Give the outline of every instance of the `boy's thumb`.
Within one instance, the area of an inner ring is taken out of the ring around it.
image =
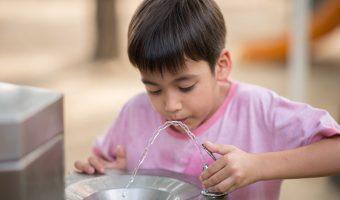
[[[216,145],[211,142],[207,141],[203,143],[203,146],[208,150],[213,153],[216,153],[217,150]]]
[[[127,165],[126,154],[124,149],[123,146],[119,145],[116,146],[116,147],[111,150],[114,156],[115,156],[115,160],[113,162],[109,162],[106,166],[107,168],[116,169],[126,169]]]
[[[116,159],[124,159],[126,158],[126,154],[124,149],[121,145],[117,145],[114,151],[115,151],[114,153],[116,157]]]
[[[229,153],[235,149],[235,147],[231,145],[221,144],[215,144],[208,141],[204,143],[204,145],[207,149],[213,153],[218,153],[216,154],[224,155]]]

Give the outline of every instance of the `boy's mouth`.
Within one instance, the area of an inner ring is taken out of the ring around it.
[[[185,121],[189,118],[183,118],[179,119],[170,119],[170,121],[179,121],[183,123],[185,123]]]
[[[173,119],[173,121],[178,121],[184,123],[187,119],[188,118],[183,118],[181,119]]]

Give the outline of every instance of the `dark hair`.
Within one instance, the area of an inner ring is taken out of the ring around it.
[[[176,73],[183,69],[187,58],[196,61],[204,60],[208,62],[211,70],[213,73],[218,56],[225,45],[226,29],[222,13],[214,0],[144,0],[135,13],[130,23],[128,33],[128,55],[131,63],[141,71],[146,72],[160,72],[161,74],[165,71],[172,73]]]

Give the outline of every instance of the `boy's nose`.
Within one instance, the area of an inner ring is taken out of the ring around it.
[[[182,109],[182,105],[180,99],[173,95],[172,96],[168,95],[167,96],[164,103],[164,108],[167,113],[173,113],[178,111]]]

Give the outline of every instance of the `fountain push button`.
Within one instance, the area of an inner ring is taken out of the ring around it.
[[[221,199],[228,200],[228,195],[223,193],[217,192],[211,192],[206,189],[204,189],[201,191],[201,195],[202,195],[208,199]],[[211,152],[202,144],[203,149],[204,149],[211,158],[215,161],[217,160],[215,156],[214,156],[212,152]],[[204,164],[202,168],[204,172],[205,171],[208,169],[208,164]]]

